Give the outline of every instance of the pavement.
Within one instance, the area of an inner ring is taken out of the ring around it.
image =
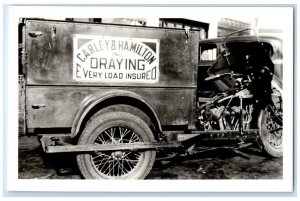
[[[183,156],[179,157],[171,163],[162,165],[161,163],[157,162],[146,179],[160,180],[165,179],[172,179],[176,180],[187,179],[282,179],[283,175],[283,162],[282,158],[268,158],[257,149],[252,147],[253,148],[244,148],[238,151],[227,149],[218,149],[211,151],[188,156]],[[18,175],[19,179],[82,179],[81,175],[76,164],[75,155],[70,153],[64,154],[48,154],[44,153],[36,136],[19,136],[19,144]]]

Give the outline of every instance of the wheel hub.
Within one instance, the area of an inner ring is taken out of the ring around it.
[[[118,151],[94,153],[91,157],[93,165],[97,169],[98,173],[102,175],[107,178],[125,177],[135,171],[136,169],[142,161],[142,152],[138,152],[118,150]],[[99,134],[95,140],[94,144],[128,144],[137,142],[141,142],[139,136],[131,129],[127,127],[123,126],[114,126],[116,127],[111,127],[103,131]]]
[[[114,158],[113,159],[119,160],[123,158],[124,158],[124,152],[120,151],[115,151],[117,152],[114,152],[110,155]]]

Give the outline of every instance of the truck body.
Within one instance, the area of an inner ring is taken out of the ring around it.
[[[181,30],[101,24],[27,19],[23,27],[22,55],[24,59],[21,71],[25,78],[26,104],[26,123],[27,131],[38,133],[57,132],[61,129],[67,130],[71,129],[73,136],[77,135],[85,119],[91,116],[94,108],[99,107],[103,104],[125,101],[125,104],[135,105],[147,113],[152,113],[151,117],[159,129],[175,126],[193,127],[195,123],[197,76],[198,48],[199,32],[190,30],[188,37],[185,30]]]

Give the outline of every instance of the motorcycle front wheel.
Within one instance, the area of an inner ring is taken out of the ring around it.
[[[272,157],[281,157],[283,154],[283,146],[282,141],[283,143],[282,136],[283,138],[282,132],[283,134],[282,125],[282,117],[281,113],[275,112],[273,107],[269,105],[263,110],[261,112],[259,120],[259,132],[263,151],[268,155]]]

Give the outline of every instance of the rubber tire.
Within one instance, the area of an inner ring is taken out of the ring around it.
[[[92,117],[88,124],[87,124],[80,137],[78,143],[80,145],[88,144],[92,144],[98,135],[100,133],[110,127],[121,125],[129,127],[135,131],[135,133],[139,135],[142,141],[147,142],[153,142],[154,138],[151,130],[147,124],[143,120],[138,117],[128,113],[124,112],[109,112],[101,115]],[[139,167],[134,171],[127,175],[120,179],[144,179],[149,173],[153,166],[155,159],[156,154],[156,150],[148,150],[143,152],[142,156],[143,160]],[[77,163],[80,170],[84,178],[89,179],[111,179],[98,174],[94,168],[90,159],[90,154],[77,154]]]
[[[282,157],[283,153],[283,148],[282,144],[278,147],[277,148],[272,146],[268,141],[268,134],[266,126],[266,122],[268,115],[268,113],[267,108],[263,110],[262,110],[258,121],[259,125],[259,131],[262,147],[262,149],[268,156],[277,158],[278,157]]]

